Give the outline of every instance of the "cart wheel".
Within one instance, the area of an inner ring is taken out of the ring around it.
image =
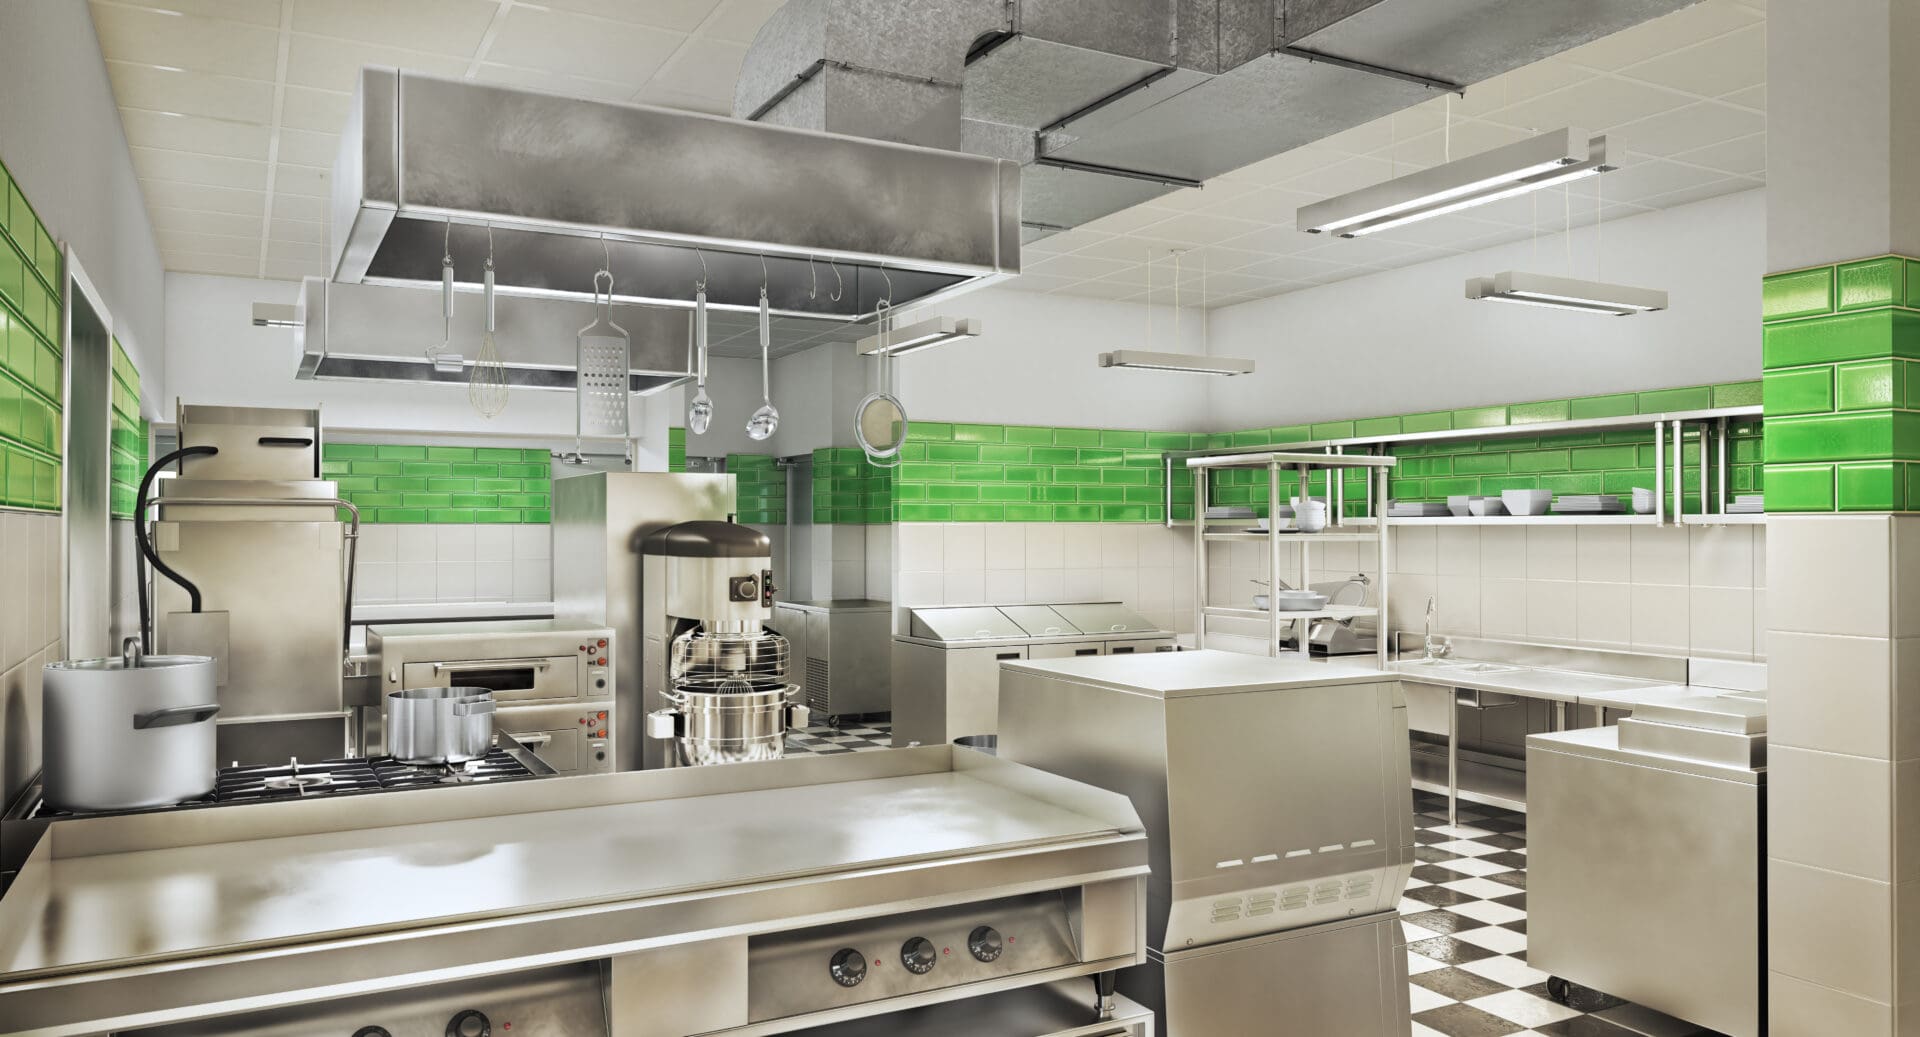
[[[1565,979],[1555,976],[1550,976],[1545,982],[1546,991],[1553,1000],[1565,1005],[1569,1000],[1571,992],[1570,983]]]
[[[829,727],[837,731],[842,727],[843,719],[840,715],[831,715],[826,718],[826,722]]]

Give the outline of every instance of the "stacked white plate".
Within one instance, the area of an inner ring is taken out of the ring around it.
[[[1652,514],[1656,509],[1657,498],[1651,488],[1634,487],[1632,491],[1632,501],[1633,511],[1637,514]]]
[[[1625,501],[1618,495],[1604,495],[1584,494],[1557,496],[1553,503],[1553,510],[1558,513],[1567,514],[1624,514],[1628,510]]]
[[[1750,494],[1739,494],[1735,496],[1733,501],[1726,509],[1728,514],[1759,514],[1764,512],[1764,493],[1752,493]]]
[[[1402,518],[1447,516],[1449,513],[1448,505],[1444,502],[1389,501],[1388,517]]]

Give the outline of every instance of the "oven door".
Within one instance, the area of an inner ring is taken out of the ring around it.
[[[581,678],[582,658],[574,655],[406,663],[402,669],[402,689],[448,686],[478,687],[492,691],[497,702],[530,702],[577,699],[581,697],[583,682]]]

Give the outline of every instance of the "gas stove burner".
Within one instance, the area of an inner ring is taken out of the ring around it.
[[[323,774],[293,774],[267,778],[263,783],[263,787],[270,790],[295,790],[304,792],[309,789],[330,786],[336,783],[333,777]]]

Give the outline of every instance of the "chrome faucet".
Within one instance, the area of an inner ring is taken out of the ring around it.
[[[1436,642],[1434,628],[1437,611],[1435,597],[1429,596],[1426,609],[1426,624],[1424,648],[1424,658],[1429,661],[1444,658],[1450,654],[1452,646],[1447,639],[1441,638]]]

